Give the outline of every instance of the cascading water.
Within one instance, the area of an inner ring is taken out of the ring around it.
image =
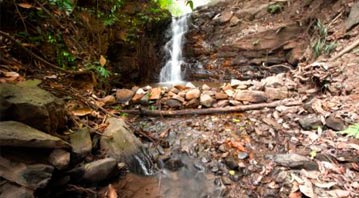
[[[171,25],[172,34],[172,38],[166,43],[165,47],[166,53],[170,54],[170,59],[166,62],[165,66],[161,69],[160,76],[160,83],[177,83],[182,81],[182,77],[181,66],[184,63],[182,53],[182,49],[184,41],[184,36],[188,29],[188,25],[187,23],[188,19],[188,15],[184,15],[177,18],[173,17]]]

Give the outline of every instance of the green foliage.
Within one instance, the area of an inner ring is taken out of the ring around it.
[[[58,65],[64,68],[72,68],[75,64],[76,57],[71,54],[71,53],[64,49],[62,49],[57,51],[57,55],[56,60]]]
[[[190,7],[192,11],[193,9],[194,11],[194,4],[192,0],[186,0],[186,5]]]
[[[357,123],[355,124],[350,126],[346,129],[343,131],[342,131],[338,133],[344,134],[350,137],[353,137],[359,139],[359,123]]]
[[[57,6],[60,10],[64,11],[67,15],[70,15],[72,12],[74,8],[73,2],[70,0],[48,0],[51,5],[53,5]]]
[[[96,62],[89,63],[85,65],[88,70],[92,70],[95,71],[100,78],[100,79],[104,79],[108,78],[111,74],[111,72],[104,67],[102,66],[101,65],[98,61],[94,61]]]
[[[281,3],[272,3],[274,4],[271,4],[267,7],[267,11],[271,14],[275,14],[280,12],[281,10],[282,12],[283,6]]]
[[[327,28],[324,24],[323,25],[319,19],[316,24],[315,29],[317,31],[318,35],[318,37],[312,46],[314,55],[316,57],[318,57],[323,54],[329,55],[332,51],[334,51],[337,45],[335,42],[328,42],[327,40],[328,32]]]

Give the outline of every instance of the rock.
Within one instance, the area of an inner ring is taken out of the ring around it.
[[[149,99],[152,100],[157,100],[161,98],[161,93],[162,91],[160,87],[155,88],[151,89],[150,94],[150,95]]]
[[[64,108],[64,104],[62,100],[56,97],[50,93],[26,81],[21,84],[16,85],[12,84],[5,84],[7,83],[0,84],[0,101],[1,108],[0,106],[2,116],[1,117],[2,120],[12,120],[22,122],[27,124],[32,127],[45,132],[53,132],[59,129],[64,128],[66,122],[65,117],[66,114]]]
[[[136,104],[140,102],[141,98],[146,94],[142,93],[144,94],[137,94],[137,93],[133,96],[132,101],[132,102]]]
[[[178,109],[182,107],[182,103],[179,101],[175,99],[169,99],[165,101],[165,104],[169,107],[174,109]]]
[[[104,105],[111,105],[116,103],[116,99],[113,95],[109,95],[107,96],[103,98],[102,97],[100,101],[104,103]]]
[[[91,152],[92,148],[92,141],[90,135],[89,128],[83,128],[79,130],[78,130],[70,135],[70,140],[73,150],[73,152],[79,156],[83,157]]]
[[[243,83],[239,80],[235,79],[231,79],[230,84],[232,87],[236,87],[241,84]]]
[[[200,104],[206,107],[211,107],[215,101],[215,99],[213,99],[210,95],[206,94],[202,94],[200,97]]]
[[[231,185],[232,184],[232,180],[228,177],[226,176],[222,176],[221,179],[223,184],[226,185]]]
[[[320,117],[315,115],[316,114],[310,114],[306,116],[305,116],[300,119],[299,118],[299,123],[302,128],[306,130],[308,130],[317,129],[317,128],[322,126],[322,123]]]
[[[345,26],[347,31],[357,24],[359,23],[359,2],[355,2],[357,3],[354,3],[352,7],[348,18],[347,18],[345,22]]]
[[[248,158],[249,154],[248,156],[248,153],[244,152],[239,152],[237,155],[238,159],[243,160],[247,158]]]
[[[265,87],[265,95],[269,98],[267,99],[274,100],[279,100],[287,98],[289,94],[288,91],[289,90],[285,87],[275,88],[269,87]]]
[[[108,120],[109,124],[101,137],[100,141],[100,145],[102,150],[106,155],[115,159],[126,163],[131,171],[136,173],[140,173],[146,175],[152,174],[152,162],[144,151],[142,143],[135,136],[132,131],[130,131],[128,127],[123,120],[114,118],[109,118]]]
[[[186,102],[184,101],[186,100],[182,97],[178,95],[174,95],[173,97],[172,95],[172,99],[174,99],[180,101],[182,103]]]
[[[174,88],[178,89],[180,91],[187,89],[186,86],[182,85],[175,85]]]
[[[190,82],[189,82],[187,83],[186,83],[185,87],[188,88],[193,89],[197,87]]]
[[[51,178],[54,168],[51,166],[43,164],[33,164],[29,165],[22,163],[14,162],[0,156],[0,176],[10,181],[20,185],[28,188],[34,190],[45,187]]]
[[[75,180],[79,182],[95,183],[99,182],[115,177],[119,172],[118,168],[117,167],[117,160],[113,158],[104,158],[106,159],[102,159],[85,164],[82,166],[69,171],[69,175]]]
[[[191,89],[186,92],[185,96],[186,100],[191,100],[197,98],[199,98],[201,93],[199,89],[197,88],[193,89]]]
[[[303,168],[310,169],[312,170],[317,168],[317,166],[315,162],[311,161],[311,159],[307,157],[297,154],[293,153],[290,153],[286,154],[275,154],[273,157],[273,161],[278,164],[285,167],[294,168]]]
[[[24,124],[19,122],[13,121],[5,121],[0,123],[0,145],[3,146],[27,147],[40,148],[68,148],[71,146],[59,138],[45,133]]]
[[[70,159],[70,153],[62,149],[56,149],[50,154],[49,159],[49,163],[56,167],[56,168],[60,170],[65,168],[69,165]]]
[[[197,108],[200,104],[199,100],[195,98],[196,99],[193,99],[187,102],[185,106],[189,108]]]
[[[341,131],[345,129],[345,125],[342,119],[338,118],[333,115],[330,115],[326,120],[326,126],[335,131]]]
[[[215,93],[215,99],[220,100],[227,99],[228,97],[228,95],[222,92],[219,92]]]
[[[261,86],[266,87],[279,87],[284,85],[284,73],[280,73],[282,74],[278,74],[274,76],[270,76],[261,80]]]
[[[229,101],[227,100],[221,100],[219,101],[212,106],[214,107],[224,107],[229,105]]]
[[[148,105],[149,103],[149,94],[145,94],[140,100],[139,103],[143,105]]]
[[[181,91],[180,90],[174,87],[170,89],[169,92],[171,92],[175,94],[177,94]]]
[[[238,91],[234,94],[234,98],[239,101],[245,101],[255,103],[266,102],[267,100],[267,98],[264,92],[260,91],[254,91],[244,90],[242,91]]]
[[[233,16],[230,21],[230,26],[232,27],[238,25],[240,23],[240,19],[238,17],[234,16]]]
[[[239,101],[233,100],[229,100],[229,103],[234,106],[238,106],[243,104]]]
[[[219,15],[215,16],[214,19],[215,20],[219,22],[221,24],[223,24],[229,21],[230,21],[231,17],[232,19],[233,13],[232,11],[225,11]]]
[[[122,104],[129,102],[135,93],[135,92],[129,89],[118,89],[116,92],[116,97],[119,103],[124,103]]]
[[[207,91],[211,89],[207,84],[203,84],[202,86],[202,90],[203,90]]]
[[[32,198],[36,197],[33,195],[34,191],[29,189],[7,182],[5,184],[1,184],[0,187],[0,197],[3,198]]]
[[[224,92],[230,97],[231,97],[235,94],[234,90],[228,89],[230,90],[225,90]]]
[[[226,158],[224,162],[225,162],[225,164],[228,168],[230,170],[237,170],[239,167],[238,163],[236,163],[236,161],[231,157],[227,158]]]

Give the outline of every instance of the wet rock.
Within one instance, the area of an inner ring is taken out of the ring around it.
[[[169,92],[171,92],[175,94],[177,94],[181,91],[174,87],[170,89]]]
[[[326,120],[326,126],[335,131],[341,131],[345,129],[345,125],[342,119],[338,118],[333,115],[329,116]]]
[[[170,100],[166,100],[165,103],[168,107],[172,108],[177,109],[182,107],[182,103],[179,101],[175,99],[168,99]]]
[[[268,98],[268,99],[273,100],[279,100],[287,98],[289,94],[288,91],[289,90],[285,87],[275,88],[270,87],[266,87],[265,89],[265,93]]]
[[[134,96],[135,92],[129,89],[120,89],[116,91],[116,97],[119,103],[125,103],[129,102],[132,98]]]
[[[227,99],[228,97],[228,95],[222,92],[219,92],[215,93],[215,99],[220,100]]]
[[[102,101],[104,105],[111,105],[116,103],[116,98],[112,95],[107,95],[109,96],[105,96],[105,97],[100,99],[101,103]]]
[[[71,146],[59,138],[45,133],[24,124],[19,122],[13,121],[5,121],[0,123],[0,145],[3,146],[29,147],[38,148],[68,148]]]
[[[286,154],[277,154],[273,156],[273,161],[278,164],[285,167],[294,168],[299,168],[316,169],[317,167],[317,166],[310,158],[297,154],[293,153],[290,153]]]
[[[232,181],[229,177],[225,176],[224,176],[220,179],[222,179],[222,183],[225,185],[231,185],[232,183]]]
[[[157,100],[161,98],[161,91],[162,91],[160,87],[155,88],[151,89],[150,94],[150,95],[149,99],[152,100]]]
[[[114,118],[109,118],[108,120],[109,124],[101,137],[100,141],[100,145],[102,150],[106,155],[115,159],[119,161],[123,161],[127,164],[131,171],[138,173],[147,174],[151,174],[145,171],[152,171],[151,169],[152,165],[151,161],[144,151],[142,143],[136,138],[132,131],[130,131],[128,127],[123,120]]]
[[[90,135],[89,128],[83,128],[79,130],[70,135],[70,139],[71,145],[73,149],[73,152],[78,155],[83,157],[84,156],[91,152],[92,148],[92,143]]]
[[[200,104],[206,107],[211,107],[215,101],[215,99],[213,99],[210,95],[206,94],[202,94],[200,97]]]
[[[239,168],[238,164],[234,159],[230,157],[230,158],[225,159],[225,162],[224,160],[226,167],[227,165],[228,169],[233,170],[237,170]]]
[[[322,123],[320,117],[314,114],[310,114],[310,115],[305,116],[300,119],[299,118],[299,123],[302,128],[306,130],[317,129],[317,128],[322,126]]]
[[[65,168],[69,165],[70,161],[70,153],[62,149],[56,149],[50,154],[49,159],[49,163],[53,165],[55,167],[60,170]]]
[[[5,183],[0,185],[0,197],[3,198],[32,198],[36,197],[33,195],[34,191],[29,189],[7,182]]]
[[[258,103],[267,101],[267,98],[264,92],[260,91],[252,91],[244,90],[242,91],[237,91],[234,96],[235,99],[239,101],[245,101],[254,103]]]
[[[359,23],[359,2],[356,2],[352,7],[348,18],[346,19],[345,24],[346,30],[348,30],[352,28],[354,26]]]
[[[143,105],[148,105],[149,103],[149,94],[145,94],[140,100],[139,103]]]
[[[182,85],[176,85],[173,87],[181,91],[186,89],[186,86]]]
[[[176,171],[180,169],[180,168],[185,166],[185,164],[180,160],[182,159],[176,158],[172,158],[168,160],[165,163],[165,168],[172,171]]]
[[[187,91],[185,95],[186,100],[191,100],[197,98],[199,98],[201,93],[199,89],[197,87],[196,89],[192,89]]]
[[[146,93],[136,93],[132,98],[132,102],[136,104],[137,103],[139,103],[141,99],[145,94]]]
[[[99,160],[89,163],[85,164],[82,166],[78,168],[76,168],[68,172],[72,179],[79,182],[97,183],[111,178],[115,176],[118,172],[117,163],[116,159],[112,158],[106,158],[104,159]]]
[[[65,115],[64,104],[62,100],[56,97],[50,93],[36,86],[36,84],[30,83],[33,81],[26,81],[16,85],[12,84],[8,84],[4,83],[0,85],[0,106],[2,116],[1,117],[2,120],[12,120],[22,122],[27,124],[32,127],[45,132],[53,132],[59,129],[64,128],[65,124]]]
[[[0,176],[10,181],[15,183],[33,190],[45,187],[51,178],[54,168],[51,166],[43,164],[33,164],[29,165],[8,160],[8,159],[0,157]]]

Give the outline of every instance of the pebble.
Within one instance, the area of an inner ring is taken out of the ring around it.
[[[248,153],[244,152],[240,152],[240,154],[239,152],[237,156],[239,160],[240,158],[242,160],[248,158],[249,154],[248,156]]]

